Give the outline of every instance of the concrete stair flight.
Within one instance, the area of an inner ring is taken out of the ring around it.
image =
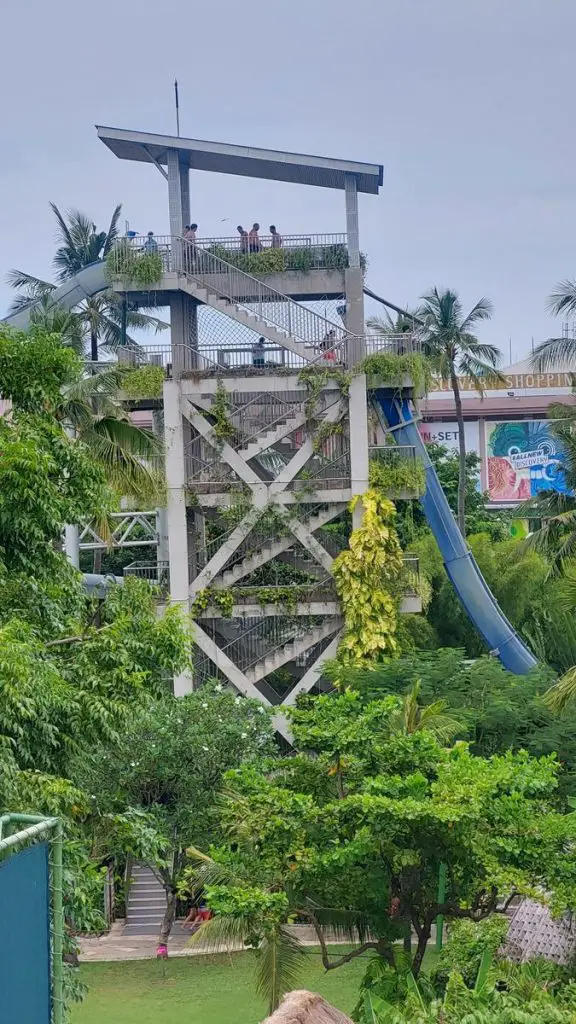
[[[251,311],[236,303],[231,299],[224,298],[197,283],[187,274],[185,278],[184,290],[192,297],[202,303],[222,312],[237,322],[254,331],[279,347],[287,347],[302,359],[303,365],[311,361],[314,356],[307,350],[303,342],[293,338],[287,333],[264,320]]]
[[[293,535],[289,533],[264,545],[257,551],[238,562],[230,568],[223,571],[219,578],[215,579],[212,585],[217,589],[226,589],[271,560],[294,545],[295,539]],[[334,508],[333,506],[308,519],[307,524],[312,533],[336,517],[341,511],[340,506]]]
[[[287,436],[295,430],[302,426],[306,419],[305,414],[300,413],[280,422],[244,447],[238,450],[238,454],[247,461],[259,455]]]
[[[146,864],[133,863],[126,903],[126,924],[122,934],[141,935],[147,935],[158,934],[166,908],[166,894],[163,886],[154,873]]]
[[[245,676],[253,684],[262,679],[288,662],[292,661],[318,643],[336,632],[341,626],[341,619],[330,618],[321,625],[312,628],[302,635],[291,640],[287,643],[267,654],[264,658],[245,670]]]

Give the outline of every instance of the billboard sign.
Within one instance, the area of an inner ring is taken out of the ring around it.
[[[562,493],[568,493],[562,468],[562,443],[552,434],[550,421],[532,420],[508,422],[486,422],[486,441],[488,492],[492,501],[524,501],[545,490],[552,490]]]
[[[436,443],[450,450],[458,450],[459,442],[459,433],[457,421],[437,421],[433,422],[418,422],[418,429],[425,444]],[[477,421],[465,421],[464,430],[466,451],[479,454],[479,425]]]

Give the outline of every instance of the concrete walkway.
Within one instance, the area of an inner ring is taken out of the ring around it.
[[[155,936],[123,936],[123,922],[117,922],[112,927],[109,933],[100,937],[84,937],[79,939],[80,950],[79,955],[81,962],[117,962],[155,958],[157,942]],[[170,956],[192,956],[213,954],[215,950],[204,947],[200,944],[188,948],[189,936],[180,933],[171,937],[168,946]],[[304,945],[317,945],[317,939],[312,928],[304,925],[295,925],[290,928]],[[241,951],[244,947],[240,945],[232,946],[220,952],[230,952]],[[335,944],[342,940],[328,937],[330,943]]]

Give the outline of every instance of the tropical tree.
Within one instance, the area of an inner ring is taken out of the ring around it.
[[[414,334],[421,325],[419,319],[419,311],[407,309],[404,313],[397,313],[395,318],[386,310],[383,317],[375,315],[367,319],[366,326],[376,334],[386,337],[391,337],[400,334]]]
[[[72,210],[64,215],[55,204],[50,203],[56,219],[58,246],[52,262],[59,285],[92,263],[106,258],[118,236],[118,222],[122,207],[118,205],[114,210],[108,229],[100,232],[90,217],[78,210]],[[137,345],[132,336],[123,337],[122,317],[122,300],[110,290],[84,300],[68,318],[64,338],[77,349],[89,338],[91,362],[98,362],[100,345],[113,350],[124,344]],[[13,313],[32,305],[36,322],[50,330],[50,318],[59,315],[50,312],[49,296],[59,286],[14,268],[7,276],[8,283],[20,292],[8,312]],[[131,310],[126,310],[126,323],[129,328],[163,330],[167,325],[155,317]]]
[[[465,315],[458,294],[451,290],[440,291],[435,288],[422,297],[422,304],[417,313],[424,324],[420,331],[424,352],[430,357],[434,370],[444,379],[449,381],[454,397],[459,437],[458,523],[461,533],[465,536],[466,488],[466,452],[463,415],[459,379],[460,375],[470,378],[480,395],[491,381],[502,379],[496,368],[500,359],[500,352],[495,346],[480,342],[473,332],[477,324],[492,317],[492,306],[488,299],[482,298]]]
[[[533,353],[531,362],[535,370],[543,373],[554,369],[575,366],[576,362],[576,342],[574,337],[566,336],[549,338],[537,346]],[[576,281],[565,279],[558,284],[547,300],[547,309],[553,315],[574,315],[576,311]]]
[[[162,477],[157,468],[163,447],[161,439],[152,432],[134,424],[119,398],[123,380],[129,370],[115,365],[89,377],[81,376],[81,365],[70,349],[61,345],[59,336],[34,323],[29,332],[21,332],[0,326],[0,384],[3,397],[9,399],[17,412],[49,412],[55,421],[64,426],[86,447],[93,463],[103,470],[108,484],[119,494],[147,503],[157,497],[162,485]],[[57,316],[59,311],[52,309],[51,315]],[[39,374],[43,372],[47,375],[44,381]]]
[[[181,698],[167,697],[135,710],[130,723],[113,743],[95,744],[89,755],[84,754],[74,770],[74,777],[84,790],[97,793],[100,814],[145,815],[149,830],[157,836],[149,851],[140,851],[139,858],[146,861],[162,881],[167,897],[166,911],[159,935],[159,943],[167,944],[176,915],[177,891],[186,862],[186,849],[193,845],[207,848],[218,835],[215,801],[226,771],[244,764],[252,764],[274,750],[272,722],[260,701],[239,698],[218,683]]]
[[[74,431],[75,436],[85,444],[94,462],[103,469],[108,483],[120,496],[132,498],[140,503],[149,504],[158,501],[163,484],[163,475],[158,466],[163,450],[163,440],[155,433],[134,423],[119,396],[124,378],[131,371],[115,364],[110,369],[79,379],[62,389],[61,401],[55,409],[55,416]]]
[[[426,730],[391,735],[391,719],[397,707],[397,697],[365,702],[349,688],[339,694],[307,698],[291,714],[295,743],[299,753],[261,768],[245,767],[226,775],[226,794],[221,803],[221,827],[225,842],[206,859],[194,853],[189,885],[202,885],[215,917],[198,931],[198,941],[220,944],[226,938],[242,939],[260,950],[260,964],[272,1005],[280,997],[282,959],[295,967],[294,940],[288,953],[288,925],[295,915],[308,920],[316,931],[325,969],[332,970],[369,951],[385,966],[397,969],[394,944],[411,926],[419,937],[411,968],[418,976],[434,921],[440,913],[448,920],[481,920],[501,911],[517,895],[545,892],[557,913],[576,902],[576,868],[564,852],[576,830],[576,819],[553,809],[558,765],[554,755],[536,760],[523,751],[484,758],[473,755],[464,742],[446,750]],[[333,957],[325,941],[328,928],[337,928],[352,941],[352,949]],[[446,865],[447,883],[444,898],[437,898],[440,865]]]

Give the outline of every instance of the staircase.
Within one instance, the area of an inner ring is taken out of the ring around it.
[[[340,325],[336,324],[218,257],[181,239],[173,239],[170,256],[170,267],[184,278],[183,290],[199,301],[223,313],[279,346],[290,349],[306,363],[316,360],[323,360],[326,354],[321,347],[328,336],[332,341],[333,354],[340,362],[345,360],[345,340],[350,336]]]
[[[306,421],[306,416],[302,412],[280,422],[273,428],[260,435],[257,439],[251,442],[244,447],[238,450],[238,454],[247,461],[261,454],[279,441],[286,437],[295,430],[299,429]]]
[[[279,538],[273,539],[258,550],[224,571],[219,578],[214,580],[212,586],[218,589],[227,589],[246,576],[291,547],[295,542],[295,538],[291,533]],[[342,511],[340,506],[330,506],[329,508],[312,517],[307,521],[307,525],[312,533],[336,517]]]
[[[254,684],[285,664],[292,661],[318,643],[336,632],[341,626],[341,619],[329,618],[322,625],[314,627],[302,635],[279,647],[272,651],[245,671],[246,678]]]
[[[126,924],[123,930],[124,935],[158,935],[166,908],[166,895],[163,887],[157,877],[147,865],[134,863],[132,867],[126,903]]]

